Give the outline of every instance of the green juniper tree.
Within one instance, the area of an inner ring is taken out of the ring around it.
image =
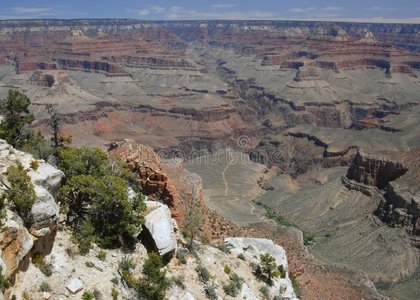
[[[31,124],[34,119],[33,114],[29,112],[29,107],[31,103],[30,99],[25,95],[16,90],[9,90],[8,95],[4,100],[0,100],[0,111],[4,116],[4,120],[0,124],[0,134],[1,138],[5,139],[8,143],[15,147],[22,147],[25,141],[24,134],[24,127],[29,124]]]
[[[26,226],[29,227],[32,222],[32,215],[31,213],[32,207],[36,200],[36,196],[33,184],[32,184],[30,176],[27,173],[22,164],[19,163],[15,166],[11,166],[7,169],[6,176],[9,184],[2,183],[6,188],[5,193],[0,197],[3,204],[5,199],[11,202],[14,206],[17,212],[23,220]]]

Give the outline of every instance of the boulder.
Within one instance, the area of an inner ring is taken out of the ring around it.
[[[30,230],[31,234],[37,237],[42,237],[47,235],[54,231],[57,221],[59,212],[59,208],[54,199],[52,195],[44,188],[35,184],[35,190],[37,198],[31,210],[33,218],[33,223]]]
[[[54,195],[58,192],[58,190],[61,186],[62,179],[64,178],[64,173],[48,163],[47,163],[40,159],[39,163],[39,167],[35,170],[30,170],[29,174],[34,184],[41,186],[48,190],[48,191]]]
[[[71,279],[66,286],[67,289],[73,294],[75,294],[82,290],[84,287],[84,283],[78,278],[74,278],[76,279]]]
[[[150,212],[146,215],[145,220],[144,228],[145,234],[149,233],[149,236],[152,240],[151,246],[162,256],[166,255],[173,252],[176,248],[177,244],[173,225],[169,208],[165,205],[158,202],[147,201],[146,203],[147,207]]]
[[[9,218],[5,222],[2,231],[0,234],[0,245],[2,252],[2,258],[4,262],[7,267],[7,274],[10,275],[14,273],[18,268],[20,263],[26,256],[30,251],[34,244],[32,237],[24,226],[15,221]],[[8,215],[11,215],[11,212],[8,212]],[[14,218],[18,219],[19,217],[15,216]]]

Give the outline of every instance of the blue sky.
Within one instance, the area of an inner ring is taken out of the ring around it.
[[[324,0],[225,0],[216,1],[204,0],[157,0],[153,1],[127,0],[0,0],[0,19],[27,18],[131,18],[149,20],[173,20],[244,19],[277,19],[310,20],[364,21],[381,22],[401,22],[420,23],[420,1],[416,0],[344,0],[340,1]]]

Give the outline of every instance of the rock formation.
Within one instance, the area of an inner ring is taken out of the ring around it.
[[[383,194],[382,199],[375,213],[379,218],[388,224],[393,227],[398,226],[406,229],[407,232],[416,236],[420,236],[420,192],[418,183],[420,178],[419,171],[419,149],[406,153],[398,153],[388,154],[387,157],[374,157],[358,152],[351,165],[347,174],[347,178],[343,178],[343,182],[348,188],[358,190],[368,194],[379,193],[379,190],[372,189],[373,186],[383,190]],[[413,239],[414,245],[419,245],[417,239]]]
[[[146,201],[148,211],[146,215],[145,220],[144,228],[142,233],[143,244],[150,244],[150,251],[155,251],[162,256],[167,256],[174,252],[176,248],[177,244],[175,236],[174,228],[170,213],[170,211],[167,206],[157,202]]]
[[[36,195],[36,200],[32,208],[32,224],[30,228],[26,228],[22,219],[14,212],[8,209],[6,219],[4,223],[0,238],[1,258],[4,263],[3,273],[13,279],[20,270],[27,267],[30,256],[36,253],[46,254],[50,252],[53,245],[55,236],[59,210],[52,193],[57,192],[64,174],[49,164],[43,161],[39,161],[39,167],[31,170],[30,163],[36,159],[33,156],[15,149],[4,141],[0,139],[0,173],[4,174],[8,167],[19,162],[26,168],[34,186]],[[2,179],[6,182],[6,178]]]
[[[288,274],[288,264],[285,251],[280,245],[275,245],[273,241],[268,239],[248,238],[234,237],[236,238],[226,238],[225,243],[231,244],[233,247],[231,251],[237,255],[242,254],[248,259],[259,258],[261,254],[265,254],[267,253],[274,257],[277,265],[283,266],[287,273],[285,278],[275,278],[272,289],[272,295],[278,295],[284,299],[296,299],[296,296]]]

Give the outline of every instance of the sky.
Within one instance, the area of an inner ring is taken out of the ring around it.
[[[148,20],[204,20],[219,19],[242,20],[246,19],[261,20],[318,20],[339,21],[382,22],[420,23],[420,0],[346,0],[337,1],[327,0],[222,0],[218,1],[202,0],[78,0],[0,0],[0,19],[39,19],[106,18],[128,18]]]

